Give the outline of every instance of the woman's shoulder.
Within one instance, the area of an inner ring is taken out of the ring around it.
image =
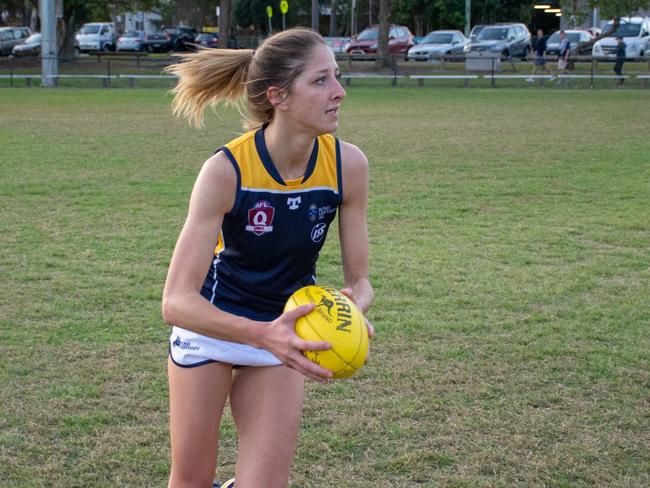
[[[341,153],[341,162],[343,166],[352,169],[356,169],[360,170],[368,167],[368,160],[364,153],[354,144],[339,140]]]

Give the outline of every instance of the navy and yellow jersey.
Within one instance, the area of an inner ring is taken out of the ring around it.
[[[237,190],[233,208],[224,217],[214,258],[200,293],[222,310],[256,320],[272,320],[281,314],[286,300],[298,288],[315,283],[316,262],[331,223],[342,200],[340,148],[338,139],[329,134],[317,137],[304,177],[293,180],[283,180],[270,157],[264,139],[264,128],[245,134],[220,148],[230,160],[237,174]]]

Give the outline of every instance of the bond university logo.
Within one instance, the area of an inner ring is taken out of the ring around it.
[[[301,197],[299,196],[294,198],[292,197],[288,197],[287,200],[287,204],[290,210],[295,210],[299,208],[301,201]]]
[[[182,350],[186,350],[197,351],[201,348],[198,346],[192,345],[191,342],[187,341],[182,341],[178,335],[177,338],[172,342],[173,346]]]
[[[258,201],[253,208],[249,209],[248,214],[248,224],[245,228],[246,231],[250,231],[259,236],[265,233],[273,231],[273,224],[272,226],[275,210],[268,201]]]

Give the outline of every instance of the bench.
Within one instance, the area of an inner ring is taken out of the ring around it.
[[[464,81],[464,85],[465,87],[469,86],[469,81],[478,79],[480,77],[477,75],[412,75],[408,77],[411,79],[417,80],[418,87],[422,87],[425,79],[437,80],[441,80],[445,79],[450,80],[454,80],[459,79]]]
[[[25,75],[19,74],[11,74],[9,75],[0,75],[0,79],[10,79],[12,82],[12,87],[13,85],[13,79],[23,79],[25,80],[25,84],[28,88],[32,86],[32,80],[35,79],[40,79],[42,75],[37,75],[29,74]]]
[[[351,79],[391,79],[391,86],[396,86],[397,78],[405,78],[405,75],[389,75],[368,73],[349,73],[341,75],[341,79],[344,79],[346,86],[351,86]]]
[[[58,79],[82,79],[86,78],[91,79],[100,79],[102,83],[102,87],[110,87],[110,80],[119,76],[115,75],[111,76],[105,75],[87,75],[65,74],[61,74],[59,75],[55,75],[51,76],[55,81],[55,87],[58,83]]]
[[[125,74],[123,75],[119,75],[119,78],[123,78],[127,79],[129,89],[135,87],[135,79],[174,79],[178,78],[174,75],[139,75]]]

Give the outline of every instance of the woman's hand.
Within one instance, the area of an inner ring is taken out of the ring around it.
[[[312,304],[307,304],[288,311],[284,313],[272,322],[268,323],[260,338],[259,347],[266,349],[276,356],[282,363],[309,378],[322,383],[326,383],[332,377],[333,373],[305,357],[302,351],[319,351],[331,349],[331,343],[319,341],[307,341],[300,338],[295,331],[295,321],[311,312],[316,307]]]
[[[346,296],[354,303],[358,305],[355,299],[353,290],[350,288],[344,288],[339,291]],[[369,338],[374,338],[374,327],[368,320],[365,316],[363,316],[368,333]]]

